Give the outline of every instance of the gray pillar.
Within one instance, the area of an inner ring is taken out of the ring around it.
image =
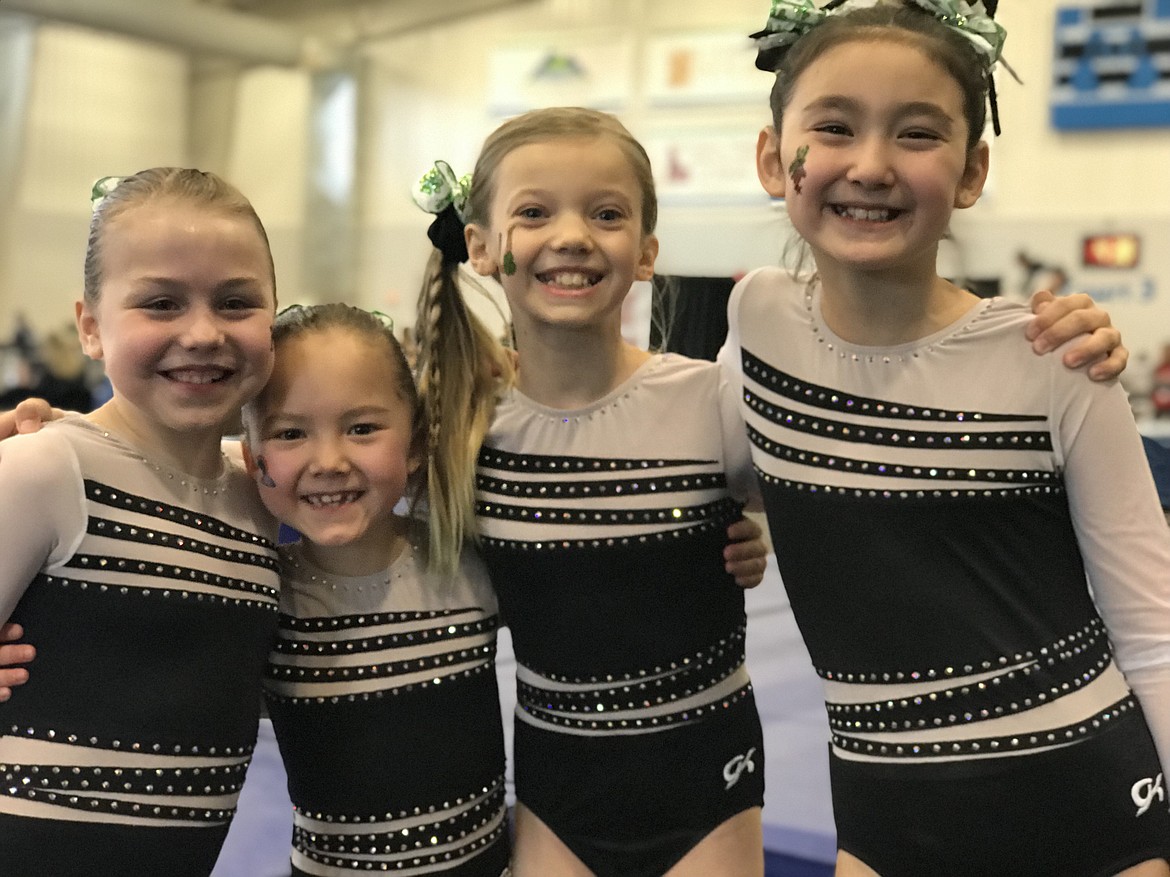
[[[308,298],[317,301],[343,301],[360,304],[357,282],[357,264],[358,206],[357,202],[359,82],[355,67],[313,73],[309,117],[309,143],[306,188],[306,208],[304,246],[304,285]]]
[[[35,26],[31,18],[0,12],[0,257],[8,251],[11,217],[18,192],[35,45]],[[3,266],[11,260],[0,258],[0,289],[8,290]]]

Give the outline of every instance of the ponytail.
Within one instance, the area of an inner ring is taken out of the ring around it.
[[[446,572],[456,569],[464,541],[475,538],[475,475],[479,449],[489,429],[499,391],[513,380],[514,368],[508,351],[468,308],[458,282],[458,263],[436,248],[431,255],[419,297],[416,329],[419,351],[416,373],[427,437],[427,482],[431,569]]]

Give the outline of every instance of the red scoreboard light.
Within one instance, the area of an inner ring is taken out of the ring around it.
[[[1140,238],[1135,234],[1109,234],[1084,237],[1082,262],[1085,267],[1128,269],[1137,267],[1140,257]]]

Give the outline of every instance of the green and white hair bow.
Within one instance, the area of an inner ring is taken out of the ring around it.
[[[104,199],[115,190],[124,178],[119,176],[106,176],[99,179],[93,184],[90,197],[91,207],[91,211],[96,211]]]
[[[413,188],[412,197],[416,204],[425,211],[432,214],[439,214],[448,206],[453,206],[460,219],[465,219],[464,213],[470,189],[471,181],[470,175],[457,176],[451,167],[447,162],[441,160],[435,162],[429,170],[425,172]]]

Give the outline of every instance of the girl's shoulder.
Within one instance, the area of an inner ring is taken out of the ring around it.
[[[777,330],[779,321],[790,315],[800,316],[807,312],[812,287],[811,278],[793,276],[788,270],[775,266],[770,266],[752,270],[736,283],[729,298],[728,315],[729,326],[734,334],[755,329],[764,333]]]
[[[13,436],[0,442],[0,459],[8,464],[8,469],[19,463],[26,475],[42,474],[48,477],[60,477],[63,465],[76,468],[79,453],[88,444],[101,443],[101,439],[81,416],[68,412],[63,418],[44,424],[40,430],[34,433]]]

